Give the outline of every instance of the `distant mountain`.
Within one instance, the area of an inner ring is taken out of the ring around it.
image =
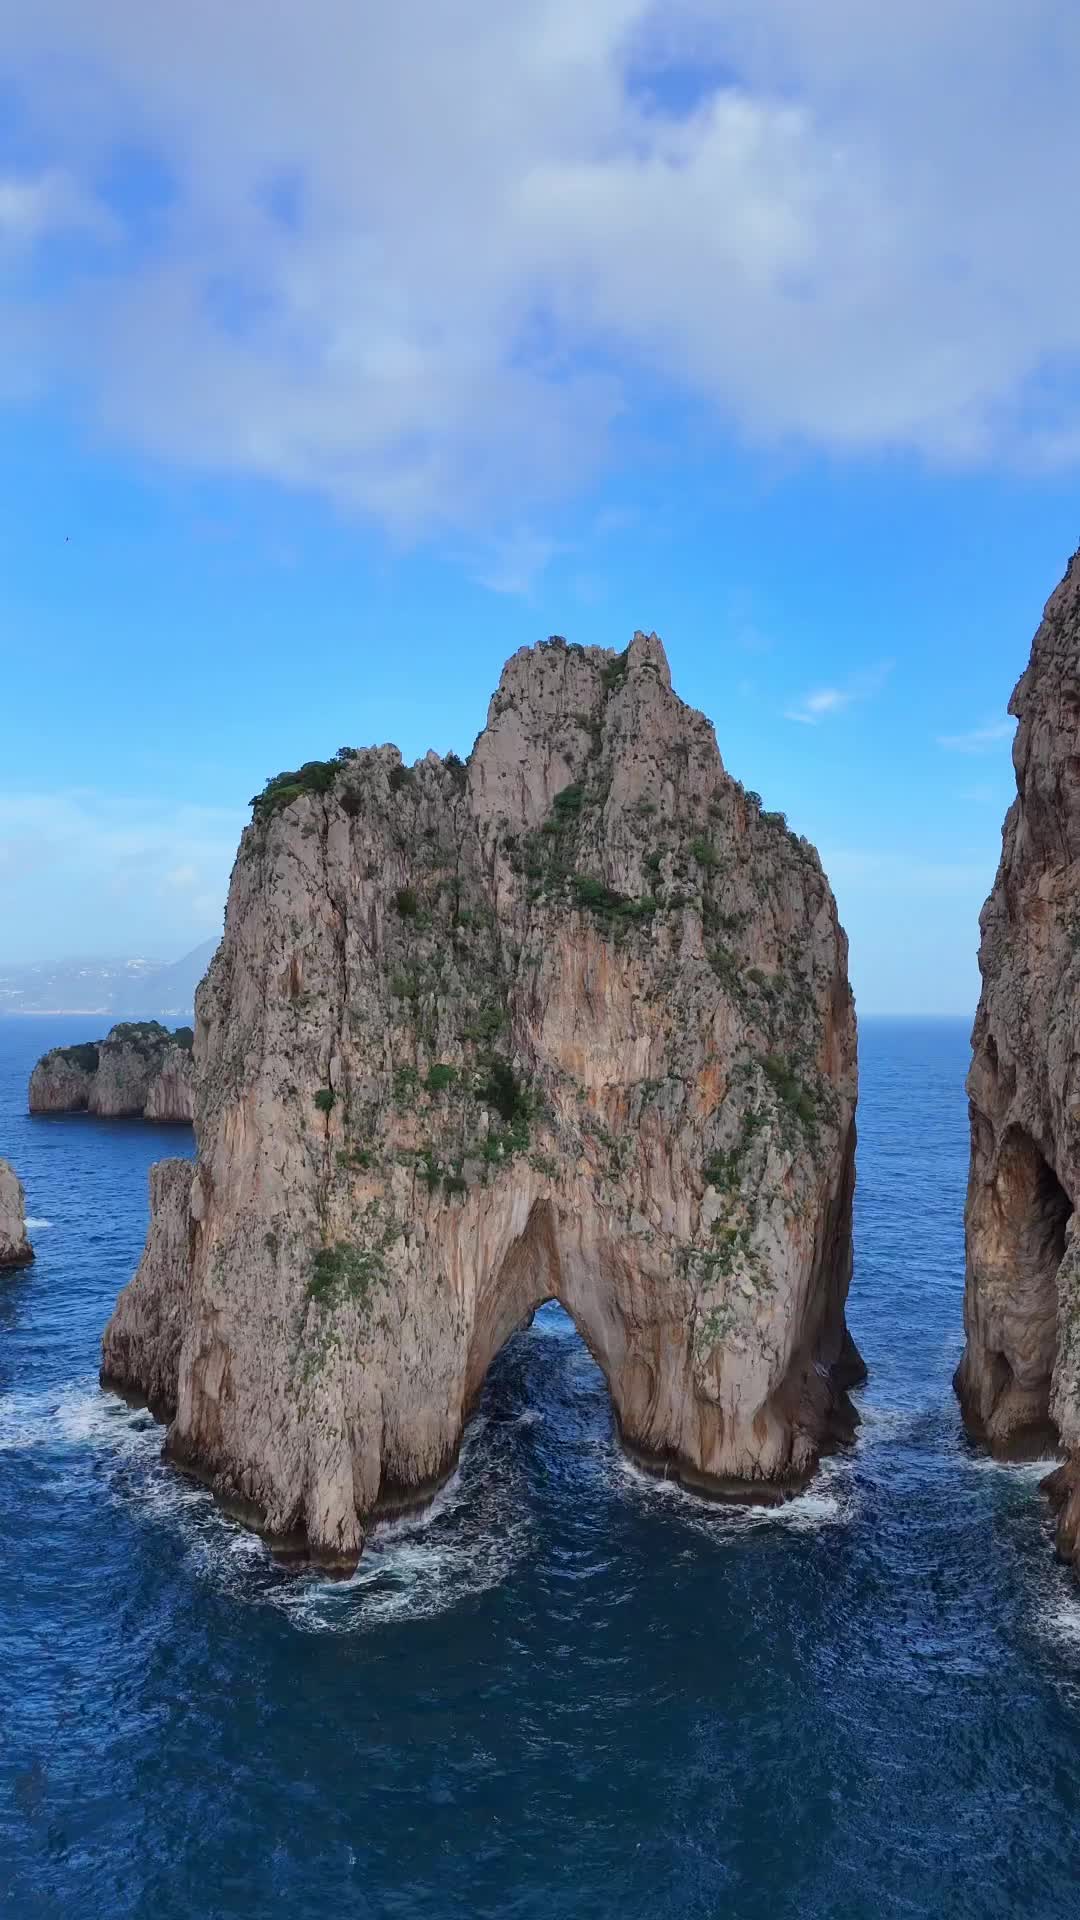
[[[138,959],[77,959],[19,967],[0,967],[0,1013],[87,1013],[119,1018],[151,1014],[183,1017],[192,1015],[195,991],[219,943],[209,939],[172,964]]]

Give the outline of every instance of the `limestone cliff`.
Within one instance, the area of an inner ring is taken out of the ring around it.
[[[7,1160],[0,1159],[0,1269],[28,1265],[35,1255],[26,1234],[25,1217],[25,1200],[23,1186]]]
[[[136,1275],[120,1295],[103,1342],[103,1378],[118,1386],[134,1385],[155,1414],[168,1419],[174,1411],[181,1342],[190,1307],[191,1247],[190,1193],[193,1165],[189,1160],[173,1159],[156,1163],[150,1170],[150,1200],[153,1228]]]
[[[1009,709],[1019,721],[1013,749],[1018,793],[1005,822],[1001,863],[981,920],[983,989],[973,1037],[974,1058],[969,1078],[972,1147],[967,1216],[966,1347],[955,1382],[968,1430],[997,1454],[1016,1457],[1064,1448],[1067,1463],[1047,1484],[1061,1505],[1059,1543],[1062,1553],[1077,1558],[1080,1529],[1080,1245],[1075,1241],[1073,1207],[1080,1188],[1080,558],[1075,558],[1049,603]]]
[[[161,1051],[156,1068],[149,1080],[143,1111],[145,1119],[164,1123],[192,1123],[194,1116],[193,1061],[191,1046],[182,1044],[169,1044]]]
[[[850,1435],[855,1421],[845,1390],[862,1372],[843,1320],[850,1267],[857,1045],[844,938],[816,852],[724,772],[710,723],[674,696],[661,642],[640,633],[623,655],[553,640],[510,659],[469,762],[431,755],[407,769],[393,746],[352,752],[278,776],[256,800],[232,876],[224,941],[198,994],[195,1057],[197,1161],[158,1168],[148,1251],[105,1336],[103,1379],[146,1395],[172,1416],[166,1449],[275,1540],[331,1568],[353,1566],[374,1513],[423,1498],[453,1468],[464,1424],[495,1353],[538,1303],[554,1296],[568,1309],[606,1376],[624,1444],[649,1465],[717,1495],[774,1500],[803,1484],[823,1447]]]
[[[193,1114],[192,1029],[183,1027],[172,1033],[157,1021],[119,1022],[104,1040],[51,1050],[36,1063],[29,1084],[29,1111],[36,1114],[88,1111],[103,1117],[144,1117],[160,1122],[191,1123]]]

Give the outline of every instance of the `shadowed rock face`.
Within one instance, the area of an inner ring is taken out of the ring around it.
[[[178,1030],[188,1041],[183,1045],[157,1021],[119,1023],[104,1040],[51,1050],[36,1063],[29,1084],[29,1111],[35,1115],[88,1111],[101,1117],[143,1117],[160,1122],[190,1124],[193,1118],[193,1078],[190,1028]]]
[[[1074,1205],[1080,1182],[1080,565],[1076,557],[1049,603],[1009,709],[1020,721],[1013,750],[1018,794],[1005,822],[1001,863],[981,920],[983,989],[973,1037],[974,1056],[968,1084],[971,1107],[972,1153],[967,1212],[966,1346],[955,1383],[971,1434],[1003,1457],[1031,1456],[1064,1447],[1066,1464],[1046,1485],[1060,1504],[1059,1543],[1062,1553],[1076,1558],[1080,1518],[1080,1250],[1074,1238]]]
[[[331,1568],[353,1566],[374,1513],[426,1497],[454,1465],[465,1421],[495,1353],[542,1300],[561,1300],[605,1373],[624,1443],[650,1465],[718,1495],[773,1500],[804,1482],[823,1447],[850,1435],[855,1420],[844,1390],[862,1375],[843,1317],[851,1263],[856,1042],[844,938],[816,853],[724,774],[710,723],[674,697],[660,640],[639,634],[624,655],[548,642],[509,661],[468,766],[430,754],[409,771],[389,746],[279,776],[257,803],[233,872],[224,942],[199,993],[195,1047],[198,1161],[156,1168],[148,1250],[105,1335],[104,1375],[171,1414],[167,1451],[273,1538]]]
[[[0,1159],[0,1269],[27,1265],[34,1260],[33,1250],[27,1237],[25,1223],[25,1202],[23,1186],[7,1160]]]

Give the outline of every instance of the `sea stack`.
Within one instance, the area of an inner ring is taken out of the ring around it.
[[[33,1261],[34,1254],[26,1233],[24,1189],[12,1166],[6,1160],[0,1159],[0,1269],[25,1266]]]
[[[193,1118],[192,1067],[193,1030],[188,1026],[171,1031],[155,1020],[122,1022],[113,1027],[105,1039],[50,1050],[37,1063],[31,1075],[28,1094],[29,1112],[36,1115],[87,1111],[100,1117],[142,1117],[162,1123],[190,1124]]]
[[[155,1168],[147,1252],[104,1335],[103,1382],[143,1395],[170,1423],[166,1451],[274,1542],[334,1571],[354,1567],[373,1515],[426,1499],[454,1466],[464,1425],[495,1354],[541,1301],[562,1302],[606,1376],[623,1445],[645,1465],[721,1498],[777,1501],[803,1485],[823,1449],[850,1437],[856,1420],[846,1392],[863,1374],[844,1316],[850,1274],[857,1068],[846,942],[816,851],[725,773],[710,723],[675,697],[660,639],[639,632],[623,654],[550,640],[509,660],[468,764],[431,753],[410,769],[393,746],[353,751],[276,776],[256,799],[232,875],[224,941],[198,994],[195,1045],[196,1160]]]
[[[1019,721],[1013,752],[1018,794],[1005,820],[1001,865],[981,918],[982,993],[975,1026],[970,1076],[971,1160],[967,1215],[966,1345],[955,1382],[968,1432],[1000,1457],[1035,1457],[1061,1451],[1065,1462],[1045,1484],[1059,1508],[1058,1543],[1063,1557],[1080,1560],[1080,1249],[1075,1238],[1074,1203],[1080,1187],[1080,557],[1075,557],[1046,607],[1027,666],[1008,709]]]

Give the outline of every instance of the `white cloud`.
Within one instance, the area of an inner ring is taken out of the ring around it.
[[[959,734],[938,736],[937,743],[944,750],[966,754],[983,754],[991,751],[1002,742],[1012,737],[1015,725],[1010,718],[989,724]]]
[[[900,12],[849,0],[665,0],[460,1],[452,7],[359,8],[350,0],[268,9],[256,0],[191,0],[164,55],[161,13],[141,0],[37,0],[5,22],[0,77],[21,110],[22,148],[38,161],[6,186],[6,224],[26,241],[55,230],[67,181],[86,217],[109,200],[115,230],[94,265],[42,283],[30,272],[0,319],[0,360],[82,385],[93,416],[113,434],[165,458],[311,488],[398,531],[521,525],[592,477],[632,412],[638,379],[755,440],[786,437],[845,453],[892,447],[938,460],[1077,459],[1080,448],[1080,253],[1066,244],[1080,154],[1080,11],[1055,0],[914,0]],[[148,152],[169,185],[149,212],[138,186],[116,189],[116,154]],[[664,106],[668,70],[702,76],[693,105]]]
[[[103,206],[65,171],[53,168],[29,175],[0,175],[0,248],[9,253],[30,249],[44,239],[60,233],[81,231],[106,241],[117,237],[119,231],[116,221]]]
[[[505,595],[529,596],[551,559],[558,553],[570,550],[565,545],[528,529],[517,529],[495,542],[487,555],[473,564],[471,570],[478,583],[493,592]]]
[[[827,715],[841,710],[850,704],[854,696],[851,691],[829,688],[810,693],[797,705],[785,711],[785,718],[809,725],[814,725]]]
[[[894,662],[885,661],[853,677],[842,687],[828,687],[812,691],[784,711],[784,718],[805,725],[816,725],[829,716],[843,711],[854,703],[870,698],[880,691],[892,670]]]

